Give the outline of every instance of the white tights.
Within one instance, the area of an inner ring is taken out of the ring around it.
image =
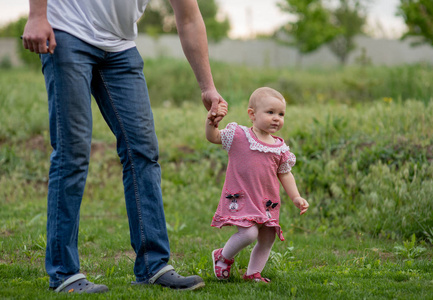
[[[256,225],[247,228],[238,226],[238,232],[232,235],[225,245],[221,254],[227,259],[231,259],[243,249],[252,243],[257,240],[257,243],[252,251],[247,271],[247,275],[251,275],[258,272],[262,272],[263,269],[269,257],[276,235],[275,228],[256,224]],[[218,260],[217,265],[226,269],[227,265],[224,263]]]

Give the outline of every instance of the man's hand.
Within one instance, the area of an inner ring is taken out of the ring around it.
[[[208,114],[208,118],[210,122],[211,123],[215,126],[217,127],[219,123],[227,113],[227,103],[222,97],[216,90],[210,90],[212,91],[207,91],[202,93],[202,100],[205,107],[209,112]],[[225,109],[220,109],[220,107],[225,107]]]
[[[221,118],[221,119],[225,117],[228,111],[228,106],[226,102],[225,101],[218,103],[218,107],[216,116],[214,116],[214,120],[216,118]],[[211,121],[212,117],[212,112],[211,109],[208,113],[207,118],[209,121],[209,123],[208,124],[218,128],[218,124],[214,125],[213,121]]]
[[[29,17],[27,24],[26,24],[22,38],[24,48],[29,50],[29,51],[42,54],[49,53],[53,54],[56,46],[56,42],[55,37],[53,30],[46,17],[39,16],[37,17]],[[48,46],[46,45],[48,40]]]

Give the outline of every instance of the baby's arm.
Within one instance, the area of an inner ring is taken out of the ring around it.
[[[296,184],[295,179],[292,173],[288,172],[289,173],[278,173],[278,177],[283,187],[290,198],[296,207],[297,207],[301,210],[300,215],[304,214],[308,209],[309,205],[307,201],[303,198],[301,197]]]
[[[220,130],[218,129],[218,125],[214,125],[210,120],[210,111],[207,116],[206,125],[206,138],[211,142],[217,144],[222,144],[221,136],[220,134]],[[221,116],[224,117],[227,113],[227,104],[225,103],[220,103],[218,107],[218,111],[217,116]]]

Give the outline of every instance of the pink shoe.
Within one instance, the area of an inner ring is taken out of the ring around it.
[[[222,256],[222,252],[223,248],[213,250],[212,254],[213,266],[215,276],[220,280],[225,280],[229,279],[231,266],[234,262],[234,259],[229,260]],[[225,269],[216,265],[217,261],[219,261],[223,262],[227,264],[227,266]]]
[[[270,283],[271,281],[271,280],[267,278],[263,278],[259,272],[258,272],[251,275],[247,275],[247,273],[244,274],[243,277],[244,280],[249,281],[261,282]]]

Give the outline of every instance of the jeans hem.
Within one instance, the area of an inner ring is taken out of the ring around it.
[[[69,278],[75,275],[80,274],[80,272],[75,273],[77,274],[73,274],[68,276],[63,279],[60,279],[56,281],[52,281],[50,278],[49,285],[49,289],[53,289],[53,290],[57,288],[58,287]]]
[[[132,283],[134,284],[150,284],[149,281],[153,276],[154,276],[161,270],[169,264],[166,264],[156,270],[155,272],[147,277],[141,277],[143,278],[136,277],[136,281]]]

